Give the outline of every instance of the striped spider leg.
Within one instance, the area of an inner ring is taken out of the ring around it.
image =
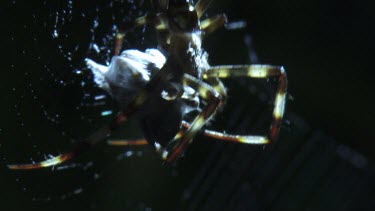
[[[208,8],[210,4],[211,4],[213,0],[200,0],[195,4],[194,8],[197,13],[198,19],[200,19]]]
[[[218,29],[226,25],[228,22],[227,18],[225,14],[220,14],[203,20],[199,23],[200,29],[203,33],[201,34],[201,38],[204,39],[207,35],[212,33]],[[197,11],[198,19],[200,19],[212,0],[202,0],[196,4],[195,9]],[[239,26],[234,29],[236,29],[243,28],[245,25],[241,26]]]
[[[149,144],[146,139],[141,138],[143,139],[126,140],[121,139],[115,140],[109,140],[107,141],[108,145],[113,146],[140,146],[149,145]]]
[[[199,96],[207,102],[207,104],[202,110],[194,119],[187,129],[181,128],[174,138],[169,144],[162,152],[162,158],[168,162],[172,162],[176,160],[184,151],[189,144],[190,144],[197,133],[204,125],[215,113],[218,107],[221,103],[222,99],[219,93],[213,89],[210,85],[188,74],[184,74],[182,81],[184,86],[188,86],[192,88],[198,92]]]
[[[204,33],[202,34],[203,38],[207,35],[215,31],[221,27],[223,27],[227,22],[227,18],[225,14],[220,14],[213,17],[209,18],[208,18],[200,22],[200,25],[201,29]]]
[[[126,117],[121,111],[113,121],[110,125],[104,126],[89,136],[85,141],[79,142],[77,146],[72,150],[68,152],[63,154],[40,162],[29,164],[13,164],[7,165],[8,168],[14,170],[25,170],[43,168],[57,165],[67,161],[88,150],[93,146],[99,142],[104,139],[121,123],[127,119],[127,115]]]
[[[285,103],[287,88],[287,80],[286,73],[283,67],[278,66],[264,65],[229,65],[225,66],[215,66],[211,67],[203,74],[203,78],[209,82],[211,78],[222,78],[243,77],[256,78],[261,79],[265,79],[271,77],[278,77],[278,83],[274,105],[273,114],[270,129],[268,134],[264,136],[253,136],[229,135],[220,134],[214,131],[207,134],[213,134],[211,136],[219,139],[232,141],[244,143],[259,144],[266,144],[275,140],[278,136],[285,107]],[[217,90],[223,89],[219,86],[213,83],[213,87]]]
[[[150,24],[154,26],[159,32],[166,29],[166,26],[163,20],[163,14],[158,14],[156,15],[145,15],[136,19],[131,25],[130,27],[123,31],[116,33],[115,42],[115,47],[114,54],[115,56],[119,55],[120,51],[121,51],[122,47],[123,40],[126,35],[127,32],[135,29],[142,26]]]
[[[128,120],[130,116],[137,112],[147,99],[149,94],[152,90],[160,81],[164,80],[164,72],[162,68],[151,80],[144,89],[142,89],[138,95],[134,97],[132,101],[123,109],[119,112],[109,125],[104,126],[92,134],[85,140],[81,142],[72,150],[63,154],[40,162],[29,164],[13,164],[7,165],[9,169],[16,170],[24,170],[35,169],[54,166],[70,160],[74,157],[83,153],[90,149],[99,142],[106,139],[110,134],[124,122]]]
[[[187,75],[184,76],[184,85],[190,86],[199,92],[202,98],[210,101],[214,100],[196,118],[192,124],[185,121],[182,122],[183,129],[177,134],[172,143],[174,143],[172,150],[164,150],[163,158],[169,162],[175,160],[184,150],[191,141],[192,139],[205,123],[224,102],[226,98],[226,92],[222,83],[218,78],[239,77],[246,77],[263,79],[271,77],[278,77],[278,85],[274,105],[273,116],[269,133],[265,136],[259,135],[239,135],[223,133],[211,130],[202,130],[203,135],[216,139],[226,141],[250,144],[268,144],[277,138],[279,131],[284,110],[287,87],[287,81],[286,74],[283,68],[278,66],[262,65],[235,65],[231,66],[220,66],[212,67],[202,76],[210,85],[198,80],[191,76]],[[113,141],[108,144],[115,146],[146,145],[147,141],[143,139],[138,140],[129,140]],[[215,94],[214,90],[215,90],[220,98],[214,98]]]

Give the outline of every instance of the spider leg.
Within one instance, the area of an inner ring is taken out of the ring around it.
[[[151,80],[146,86],[121,112],[125,117],[130,115],[134,113],[138,110],[139,107],[141,107],[154,87],[163,80],[165,79],[165,72],[163,67]],[[122,140],[108,141],[108,144],[114,146],[121,146],[140,145],[144,145],[148,144],[146,140],[144,139],[138,139],[136,140]],[[128,118],[124,118],[125,121]]]
[[[15,164],[7,165],[9,169],[16,170],[24,170],[35,169],[53,166],[57,165],[72,159],[72,158],[85,152],[102,140],[109,136],[113,130],[117,128],[120,124],[126,121],[129,117],[131,115],[138,110],[138,109],[144,102],[147,95],[147,92],[144,91],[139,95],[124,109],[120,112],[117,115],[111,123],[110,125],[104,126],[95,132],[84,141],[81,142],[71,151],[55,157],[37,163],[29,164]]]
[[[227,22],[227,17],[224,15],[226,14],[221,14],[204,20],[200,22],[200,26],[202,31],[204,32],[204,36],[205,36],[215,31],[219,28],[224,26]]]
[[[115,47],[114,56],[120,55],[119,54],[122,46],[123,40],[123,39],[125,35],[124,33],[117,33],[115,39]]]
[[[190,143],[197,133],[206,122],[209,118],[213,116],[217,108],[222,100],[220,94],[207,84],[203,82],[192,76],[185,74],[183,77],[183,83],[185,86],[189,86],[198,91],[199,95],[209,103],[202,109],[202,110],[195,118],[188,129],[186,130],[183,128],[178,132],[172,141],[167,148],[163,150],[162,158],[168,162],[171,162],[177,159],[183,152]]]
[[[221,110],[226,103],[227,99],[227,94],[226,89],[223,84],[218,77],[210,77],[205,80],[213,89],[219,93],[222,99],[219,105],[218,110],[218,111],[222,111]]]
[[[268,143],[268,139],[266,137],[262,136],[256,136],[252,135],[246,136],[231,134],[223,133],[216,131],[204,129],[201,133],[205,136],[213,138],[220,140],[233,142],[249,144],[266,144]],[[135,140],[111,140],[107,142],[109,145],[114,146],[141,146],[148,145],[148,143],[146,139],[137,139]],[[185,129],[188,129],[191,125],[191,124],[183,120],[182,125]]]
[[[128,31],[134,30],[136,28],[149,24],[154,24],[156,29],[159,30],[166,29],[166,26],[163,20],[163,16],[161,14],[159,15],[146,15],[138,18],[133,22],[131,26],[130,26],[125,30],[121,30],[116,34],[115,43],[115,50],[114,54],[115,56],[119,55],[123,41],[123,39]]]
[[[227,66],[218,66],[212,67],[206,71],[203,76],[204,79],[214,78],[216,77],[220,78],[239,77],[243,77],[258,78],[263,79],[271,77],[278,77],[278,85],[274,104],[273,115],[269,133],[261,139],[260,139],[262,143],[267,143],[275,140],[278,136],[285,107],[285,103],[287,88],[287,79],[286,74],[283,67],[278,66],[264,65],[229,65]],[[247,136],[237,136],[237,138],[244,138]]]
[[[151,80],[141,92],[123,109],[119,112],[110,124],[101,128],[95,132],[84,141],[81,142],[71,151],[55,157],[37,163],[29,164],[15,164],[7,165],[9,169],[17,170],[21,170],[36,169],[41,168],[48,167],[60,164],[69,160],[76,156],[85,152],[93,146],[110,135],[112,131],[116,129],[120,124],[124,122],[141,107],[146,100],[149,94],[152,90],[160,81],[164,79],[165,75],[162,68]]]
[[[104,126],[89,136],[86,140],[81,142],[71,151],[55,157],[37,163],[27,164],[15,164],[7,165],[9,169],[16,170],[25,170],[42,168],[57,165],[72,159],[74,157],[87,151],[93,146],[102,140],[103,140],[121,123],[127,119],[121,111],[112,122],[110,125]]]
[[[147,145],[149,144],[146,139],[142,138],[140,139],[126,139],[108,140],[107,143],[108,145],[113,146],[140,146]],[[179,93],[175,94],[177,95],[170,99],[164,97],[165,100],[173,100],[177,98],[185,99],[186,100],[190,100],[191,98],[191,96],[184,94],[183,88],[181,87]],[[191,125],[187,123],[189,126],[187,128]],[[182,86],[182,84],[180,85]]]
[[[198,19],[200,19],[207,9],[212,2],[214,0],[200,0],[196,3],[195,8],[195,9],[197,13]]]
[[[203,131],[202,129],[202,134],[205,136],[221,140],[226,141],[241,143],[250,144],[266,144],[268,143],[268,139],[266,137],[262,136],[257,136],[251,135],[245,136],[232,134],[228,134],[215,131],[211,130],[204,129]],[[182,125],[185,128],[189,128],[191,124],[183,120]]]
[[[147,140],[143,139],[136,139],[134,140],[109,140],[108,143],[107,141],[108,145],[113,146],[141,146],[148,145],[148,144]]]

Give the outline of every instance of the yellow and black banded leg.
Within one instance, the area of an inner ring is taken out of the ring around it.
[[[126,31],[122,31],[117,33],[115,39],[115,50],[114,54],[116,57],[120,53],[123,41],[124,36],[125,37],[127,29]],[[148,22],[150,18],[147,16],[143,16],[138,18],[137,18],[133,24],[129,29],[130,30],[144,25]]]
[[[218,107],[218,111],[222,111],[221,110],[224,106],[226,104],[227,98],[227,93],[226,89],[223,84],[218,77],[210,77],[205,80],[213,89],[219,93],[222,99],[220,105]]]
[[[148,145],[148,144],[147,140],[143,139],[126,140],[120,139],[122,140],[109,140],[108,143],[107,141],[108,145],[113,146],[141,146]]]
[[[63,154],[37,163],[27,164],[15,164],[7,165],[9,169],[16,170],[24,170],[35,169],[53,166],[57,165],[72,159],[74,157],[85,152],[90,149],[90,148],[110,135],[110,133],[128,118],[123,112],[119,112],[110,125],[104,126],[89,136],[86,140],[81,142],[71,151]]]
[[[203,77],[205,80],[216,77],[220,78],[241,77],[246,77],[264,79],[271,77],[278,77],[278,83],[276,95],[274,104],[273,115],[269,133],[265,136],[255,136],[252,142],[255,144],[255,140],[261,144],[269,143],[275,140],[278,136],[285,107],[286,96],[287,88],[287,80],[286,73],[283,67],[278,66],[264,65],[229,65],[225,66],[216,66],[212,67],[204,73]],[[238,142],[245,142],[250,136],[240,136],[234,135],[232,138],[238,139]],[[221,136],[223,140],[225,136]]]
[[[217,131],[204,129],[202,132],[203,135],[209,137],[220,140],[233,142],[249,144],[266,144],[269,142],[263,136],[247,135],[249,136],[238,135],[219,132]],[[111,146],[143,146],[148,145],[148,143],[146,139],[125,140],[121,139],[122,140],[109,140],[107,143]],[[182,121],[182,126],[186,129],[190,128],[191,124],[186,121]]]
[[[172,147],[171,149],[164,149],[163,151],[162,158],[168,162],[172,162],[178,158],[182,154],[186,148],[191,142],[197,133],[207,121],[211,117],[214,115],[217,108],[222,100],[220,94],[207,84],[203,82],[192,76],[185,74],[183,78],[183,85],[191,87],[195,90],[197,90],[201,98],[207,101],[207,104],[202,110],[195,118],[188,129],[186,131],[182,128],[176,135],[171,143],[167,148]]]
[[[208,8],[210,4],[211,4],[213,0],[200,0],[196,3],[195,7],[195,11],[197,12],[198,19],[200,19]]]
[[[268,140],[263,137],[265,136],[261,136],[249,135],[247,136],[231,134],[219,132],[217,131],[204,129],[202,132],[203,135],[209,137],[220,140],[233,142],[249,144],[267,144]],[[109,140],[107,143],[112,146],[143,146],[148,145],[148,143],[146,139],[125,140],[121,139],[122,140]],[[186,121],[182,121],[182,126],[186,129],[190,128],[191,124]]]
[[[162,68],[151,80],[141,92],[123,109],[119,112],[109,125],[104,126],[89,136],[86,140],[81,142],[71,151],[55,157],[37,163],[29,164],[14,164],[8,165],[8,168],[15,170],[20,170],[35,169],[53,166],[57,165],[72,159],[74,157],[87,151],[99,142],[106,139],[120,124],[128,120],[130,116],[136,112],[144,103],[147,100],[148,96],[154,87],[162,80],[164,80],[165,74]]]
[[[143,104],[146,99],[148,92],[144,91],[138,95],[126,108],[119,112],[110,124],[101,128],[88,137],[86,140],[81,142],[71,151],[55,157],[37,163],[27,164],[14,164],[8,165],[8,168],[15,170],[24,170],[35,169],[53,166],[58,165],[71,159],[87,151],[99,142],[106,139],[119,125],[127,120],[131,115],[137,111],[139,107]]]
[[[224,133],[212,130],[210,130],[204,129],[203,131],[202,129],[202,134],[205,136],[220,140],[233,142],[249,144],[266,144],[268,143],[267,139],[264,138],[264,136],[247,135],[247,136],[231,134]],[[185,128],[189,128],[191,124],[183,120],[182,125]]]
[[[227,17],[224,15],[226,14],[221,14],[204,20],[200,22],[200,25],[201,29],[204,33],[203,35],[205,36],[215,31],[219,28],[224,26],[227,22]]]
[[[162,15],[146,15],[136,19],[134,22],[127,30],[118,32],[116,35],[115,40],[115,50],[114,54],[116,57],[120,53],[123,41],[123,39],[125,36],[127,31],[129,31],[142,26],[150,24],[154,24],[154,25],[157,30],[161,30],[166,29],[165,21],[164,20]]]

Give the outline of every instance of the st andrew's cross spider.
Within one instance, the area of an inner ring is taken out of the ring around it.
[[[83,152],[105,138],[122,123],[128,120],[134,114],[138,115],[146,140],[126,141],[122,145],[141,145],[148,143],[154,146],[166,162],[173,162],[182,155],[197,133],[213,115],[221,111],[226,102],[227,96],[226,90],[219,78],[244,77],[266,79],[270,77],[278,77],[278,82],[271,125],[267,135],[236,135],[226,134],[210,130],[202,130],[203,134],[220,140],[252,144],[266,144],[275,140],[278,136],[284,110],[287,86],[287,78],[283,67],[267,65],[234,65],[210,66],[207,61],[207,53],[201,48],[202,40],[205,36],[226,24],[226,16],[222,14],[200,21],[202,17],[212,0],[199,0],[194,6],[190,0],[151,0],[155,12],[136,19],[131,29],[145,25],[150,25],[154,27],[157,33],[158,49],[149,49],[144,52],[136,50],[126,50],[120,53],[122,42],[125,32],[118,33],[116,37],[115,55],[108,67],[96,63],[90,59],[86,59],[87,66],[94,74],[96,83],[114,97],[120,105],[121,109],[110,124],[101,128],[79,144],[74,150],[56,157],[32,164],[25,164],[7,165],[11,169],[33,169],[56,165],[66,161]],[[160,124],[156,125],[154,120],[158,120]]]

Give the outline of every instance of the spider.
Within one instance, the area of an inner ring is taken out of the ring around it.
[[[71,151],[56,157],[32,164],[23,164],[7,165],[11,169],[33,169],[57,165],[70,159],[85,151],[110,135],[112,131],[132,116],[137,115],[146,140],[124,141],[121,145],[142,145],[148,143],[154,146],[165,162],[173,162],[181,156],[198,132],[202,131],[204,135],[221,140],[251,144],[266,144],[275,140],[278,136],[284,110],[287,86],[287,80],[285,71],[282,66],[262,65],[234,65],[210,66],[207,61],[207,54],[201,47],[202,39],[208,34],[225,25],[227,21],[226,16],[222,14],[200,21],[202,17],[212,0],[200,0],[194,5],[190,0],[151,0],[155,12],[136,19],[131,29],[145,25],[150,25],[155,28],[158,42],[158,49],[148,49],[144,52],[136,50],[126,50],[120,53],[123,38],[126,34],[126,31],[118,33],[116,37],[115,54],[108,67],[98,64],[90,59],[86,59],[87,66],[94,74],[96,83],[110,94],[119,104],[121,109],[109,125],[104,126],[95,132]],[[202,130],[203,126],[217,113],[221,111],[226,102],[227,92],[220,78],[231,78],[234,77],[244,77],[264,79],[271,77],[278,77],[278,83],[271,125],[267,135],[232,135],[210,130]],[[113,146],[121,143],[113,142]]]

